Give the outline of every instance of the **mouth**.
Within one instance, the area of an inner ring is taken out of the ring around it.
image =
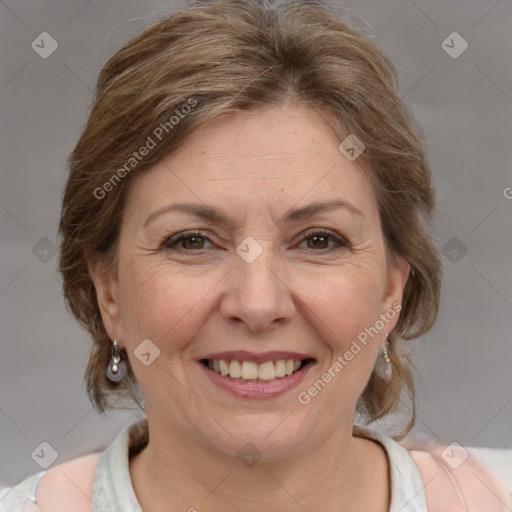
[[[292,357],[288,358],[271,359],[259,361],[248,359],[246,355],[243,359],[213,358],[202,359],[199,361],[211,371],[219,375],[235,381],[258,383],[268,383],[287,378],[299,372],[309,365],[314,363],[315,359],[309,357],[303,358]]]
[[[316,359],[309,354],[285,351],[274,351],[262,353],[243,351],[230,351],[207,354],[196,360],[203,373],[215,387],[242,399],[269,399],[288,393],[299,386],[301,382],[305,379],[308,372],[316,363]]]

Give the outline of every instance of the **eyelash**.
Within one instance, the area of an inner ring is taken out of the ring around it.
[[[336,247],[329,249],[318,249],[320,250],[310,249],[316,252],[329,252],[343,248],[347,249],[351,249],[350,244],[343,238],[336,236],[332,232],[322,229],[308,231],[302,238],[299,243],[309,239],[315,236],[323,237],[327,237],[335,241]],[[166,236],[162,242],[161,248],[167,250],[179,250],[174,247],[181,241],[196,237],[197,238],[201,238],[210,241],[210,240],[203,232],[194,230],[190,231],[186,231],[172,236]],[[181,250],[188,252],[200,252],[206,249],[190,250],[181,248]]]

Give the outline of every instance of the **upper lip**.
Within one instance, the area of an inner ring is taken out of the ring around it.
[[[270,351],[258,353],[242,350],[238,351],[227,351],[208,354],[198,359],[198,361],[209,359],[210,360],[219,360],[230,361],[234,360],[239,361],[252,361],[260,364],[268,361],[287,360],[292,359],[296,360],[315,359],[310,355],[296,352],[282,351]]]

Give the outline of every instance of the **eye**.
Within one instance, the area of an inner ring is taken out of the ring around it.
[[[209,240],[209,238],[199,231],[186,231],[166,238],[163,242],[161,248],[171,250],[177,250],[181,249],[186,250],[202,250],[204,247],[204,240]],[[176,246],[181,243],[181,247],[176,247]]]
[[[207,248],[204,247],[205,241],[211,241],[202,231],[185,231],[172,236],[166,236],[161,245],[161,249],[170,250],[200,251]],[[308,241],[312,241],[308,245],[307,249],[312,249],[316,251],[330,251],[342,248],[350,248],[349,243],[344,239],[335,235],[329,231],[320,229],[310,231],[302,237],[301,242]],[[329,247],[330,240],[334,245],[334,247]]]
[[[328,250],[326,251],[335,250],[343,247],[350,248],[350,246],[346,240],[335,235],[329,231],[320,229],[322,230],[317,230],[311,231],[305,234],[301,241],[302,242],[307,241],[311,241],[311,244],[308,243],[308,249],[321,250]],[[332,240],[334,243],[334,247],[328,248],[329,240]]]

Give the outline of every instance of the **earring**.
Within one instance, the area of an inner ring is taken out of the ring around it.
[[[112,356],[109,362],[106,373],[108,379],[112,382],[117,383],[121,381],[125,376],[127,371],[125,362],[121,360],[121,357],[118,348],[117,343],[117,339],[115,339],[111,348]]]
[[[392,366],[389,355],[388,351],[389,343],[389,333],[386,332],[385,335],[386,340],[385,342],[385,346],[381,348],[378,355],[383,357],[378,359],[378,368],[377,372],[381,378],[387,382],[390,380],[392,373]]]

